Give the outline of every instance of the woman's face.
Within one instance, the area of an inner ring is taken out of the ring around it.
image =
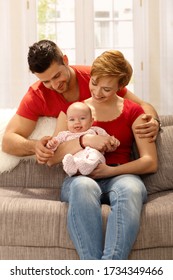
[[[114,95],[115,97],[116,92],[119,90],[118,85],[118,78],[111,76],[103,77],[99,79],[98,78],[97,76],[91,76],[89,84],[89,86],[92,98],[97,102],[101,103],[104,102],[111,100]]]

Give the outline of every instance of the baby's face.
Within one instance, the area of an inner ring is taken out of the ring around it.
[[[89,112],[88,108],[85,109],[84,107],[78,108],[74,107],[73,109],[73,107],[69,109],[67,113],[67,120],[68,130],[74,133],[79,132],[83,132],[89,129],[92,125],[93,120],[92,119],[90,111]]]

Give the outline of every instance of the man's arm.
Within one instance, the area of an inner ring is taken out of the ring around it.
[[[149,103],[146,102],[142,100],[131,92],[132,91],[127,90],[126,94],[125,94],[124,98],[131,100],[136,103],[140,105],[143,109],[145,113],[145,114],[142,119],[146,121],[146,123],[137,125],[135,128],[135,133],[139,135],[140,138],[150,138],[150,142],[155,141],[157,137],[157,135],[160,129],[160,124],[158,114],[154,107]]]
[[[35,140],[27,139],[29,136],[33,131],[36,125],[36,122],[20,116],[16,114],[15,114],[8,124],[5,132],[3,137],[2,146],[2,150],[7,153],[18,156],[26,156],[36,154],[36,150],[38,149],[38,142],[39,144],[39,150],[40,148],[51,154],[52,157],[52,152],[48,149],[44,147],[44,143],[42,143],[46,140],[39,141]]]
[[[10,121],[7,126],[3,137],[2,146],[2,150],[7,153],[14,155],[21,156],[31,155],[34,154],[35,149],[35,145],[34,141],[25,139],[32,133],[35,127],[36,123],[36,122],[27,119],[15,114]]]

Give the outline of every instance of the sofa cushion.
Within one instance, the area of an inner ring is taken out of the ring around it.
[[[73,244],[69,237],[67,229],[67,218],[68,204],[60,201],[60,189],[46,188],[22,188],[4,187],[0,189],[1,194],[0,199],[0,222],[1,226],[0,235],[0,246],[45,247],[54,247],[75,249],[74,248]],[[106,226],[107,211],[104,211],[103,219],[104,229]],[[109,209],[109,207],[105,205],[104,209]]]
[[[163,125],[161,131],[158,135],[156,143],[157,144],[158,162],[158,171],[154,174],[149,174],[141,176],[144,182],[146,187],[149,194],[155,193],[161,191],[172,190],[173,188],[173,159],[172,155],[173,139],[173,116],[161,116],[162,124]],[[138,157],[138,153],[135,144],[134,146],[134,157],[136,158]]]
[[[0,222],[1,226],[0,235],[0,246],[39,247],[46,247],[75,249],[67,231],[67,216],[68,204],[64,202],[60,202],[59,199],[60,190],[51,188],[42,188],[38,189],[34,188],[5,188],[1,188],[0,205]],[[173,222],[173,193],[168,191],[151,195],[149,196],[148,203],[145,204],[142,213],[141,220],[141,224],[138,236],[133,248],[134,250],[151,248],[166,247],[173,247]],[[103,205],[102,209],[103,219],[103,228],[105,233],[107,216],[110,210],[109,206]]]
[[[63,182],[65,176],[67,176],[64,171],[61,163],[50,167],[46,165],[41,165],[34,161],[23,161],[10,172],[5,172],[1,174],[0,175],[0,187],[20,187],[31,188],[29,187],[36,188],[60,188]]]
[[[162,131],[158,136],[156,143],[157,143],[158,159],[158,169],[157,173],[149,175],[146,175],[142,176],[144,182],[148,191],[148,193],[155,193],[161,191],[169,190],[173,189],[173,158],[172,154],[173,142],[173,126],[165,126],[167,127],[163,127]]]
[[[148,200],[146,204],[144,204],[141,217],[140,229],[135,243],[133,249],[139,249],[156,248],[169,247],[173,247],[173,233],[172,235],[173,229],[173,191],[166,191],[164,192],[160,192],[148,196]]]
[[[66,225],[66,214],[67,209],[66,205],[58,201],[59,197],[59,190],[51,188],[33,188],[7,188],[1,188],[0,205],[0,222],[1,226],[0,235],[0,245],[7,246],[24,246],[47,247],[59,247],[63,243],[63,239],[69,240],[66,236],[67,232],[64,228]],[[67,245],[69,247],[70,239]]]

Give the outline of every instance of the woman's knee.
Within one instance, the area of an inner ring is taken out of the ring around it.
[[[92,179],[88,177],[84,176],[76,176],[68,183],[70,183],[69,186],[70,197],[77,199],[85,200],[90,199],[90,201],[93,197],[97,198],[100,197],[101,191],[97,183]]]
[[[112,189],[111,196],[114,196],[116,200],[117,199],[120,199],[130,201],[137,199],[137,200],[145,202],[145,201],[147,197],[147,192],[144,184],[139,176],[133,175],[126,175],[124,176],[120,176],[119,180],[118,180],[112,185]]]

